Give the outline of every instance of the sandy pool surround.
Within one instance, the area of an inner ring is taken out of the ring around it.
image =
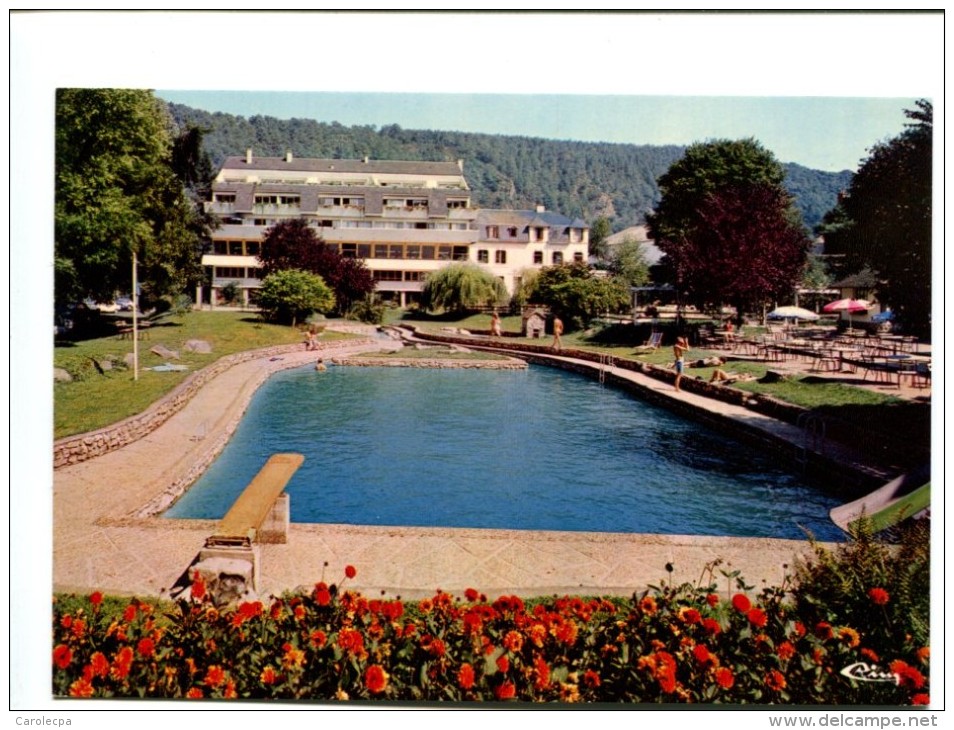
[[[655,583],[708,581],[707,567],[717,563],[713,576],[725,592],[734,588],[719,572],[739,570],[751,585],[779,584],[790,571],[795,558],[809,550],[807,541],[635,534],[291,524],[286,545],[260,545],[261,593],[268,595],[341,578],[345,564],[355,565],[359,573],[348,585],[368,595],[383,593],[408,598],[428,596],[438,589],[460,594],[469,586],[490,594],[513,593],[526,596],[564,593],[628,595]],[[227,441],[259,385],[276,369],[306,365],[315,359],[315,353],[296,350],[276,361],[267,357],[240,362],[211,378],[186,404],[146,436],[93,459],[61,467],[54,472],[53,586],[55,591],[82,592],[98,590],[127,595],[165,595],[176,582],[216,528],[215,520],[165,520],[148,508],[174,484],[184,483],[218,443]],[[386,343],[365,341],[335,355],[388,347]],[[209,426],[202,439],[195,438],[198,423]]]

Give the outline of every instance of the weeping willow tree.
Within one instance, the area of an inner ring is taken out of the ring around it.
[[[423,309],[430,311],[442,310],[462,313],[479,307],[500,305],[506,302],[508,295],[506,288],[501,280],[486,270],[474,264],[451,264],[427,276],[424,286],[421,304]]]

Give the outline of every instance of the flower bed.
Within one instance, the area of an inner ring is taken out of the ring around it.
[[[113,613],[104,608],[102,595],[55,603],[53,634],[53,691],[56,696],[260,699],[451,701],[602,703],[872,704],[928,704],[928,649],[896,635],[894,649],[868,642],[868,628],[821,621],[805,624],[781,588],[768,588],[754,596],[734,573],[736,591],[726,599],[715,592],[715,586],[659,586],[625,600],[558,597],[532,603],[510,595],[491,601],[472,588],[459,598],[437,590],[432,598],[406,605],[399,600],[370,599],[344,587],[356,570],[349,566],[340,585],[317,584],[309,592],[226,607],[213,606],[200,580],[193,582],[190,600],[180,600],[167,615],[136,599]],[[870,586],[866,596],[874,621],[886,617],[893,598],[882,586]]]

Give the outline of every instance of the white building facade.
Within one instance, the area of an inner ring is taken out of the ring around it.
[[[268,229],[284,219],[305,218],[323,241],[346,257],[362,258],[374,278],[379,295],[404,307],[419,300],[426,275],[456,261],[477,263],[502,279],[511,294],[519,283],[522,270],[558,263],[587,260],[588,234],[586,223],[540,209],[534,211],[478,210],[472,203],[471,192],[463,174],[463,163],[318,159],[291,156],[256,158],[249,149],[244,157],[228,157],[217,176],[205,209],[219,218],[221,225],[212,234],[212,248],[201,260],[211,271],[211,290],[207,299],[200,287],[196,301],[222,305],[228,296],[237,296],[240,304],[249,305],[251,292],[261,284],[261,266],[258,256]]]

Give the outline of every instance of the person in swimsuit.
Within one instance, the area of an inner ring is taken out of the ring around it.
[[[674,385],[677,392],[680,391],[680,385],[685,365],[685,356],[689,349],[688,343],[685,337],[678,337],[673,347],[675,362],[676,376]]]

